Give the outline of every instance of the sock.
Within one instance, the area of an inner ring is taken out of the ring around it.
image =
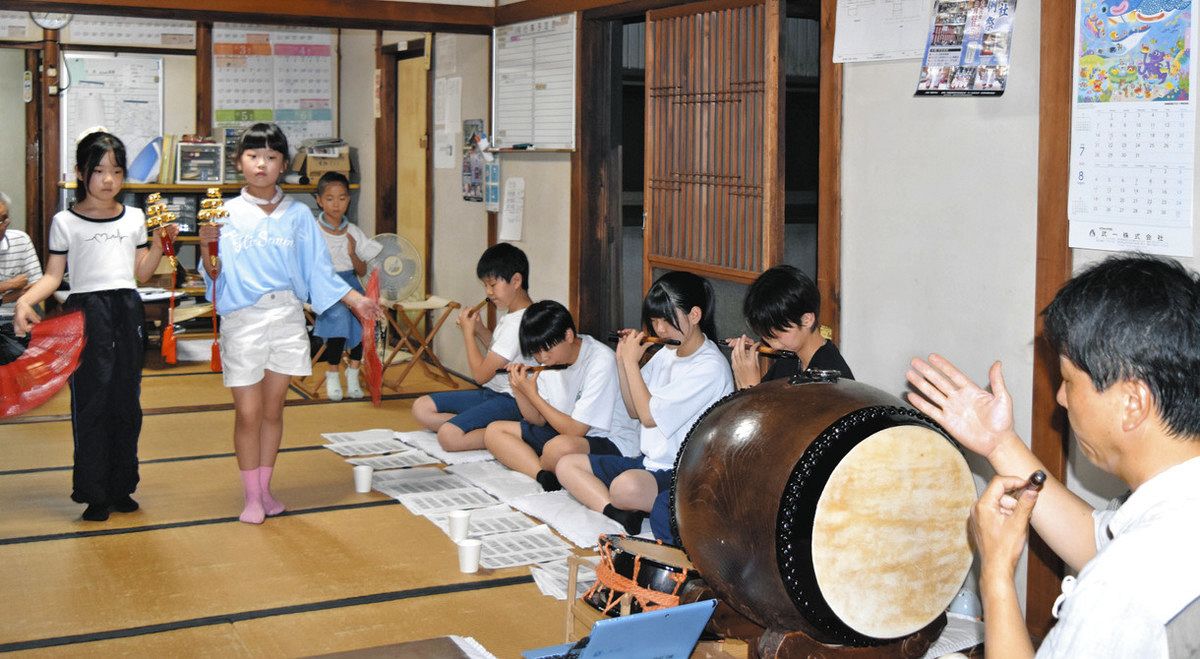
[[[343,393],[340,381],[340,375],[336,368],[332,368],[326,372],[325,381],[327,398],[332,401],[341,401],[343,397]]]
[[[270,483],[273,473],[274,466],[262,466],[258,468],[258,476],[261,492],[261,499],[265,515],[268,516],[275,516],[285,511],[285,506],[273,497],[270,490]]]
[[[97,521],[95,522],[106,521],[109,517],[109,511],[107,503],[90,503],[82,514],[82,519],[88,521]]]
[[[347,367],[345,371],[346,383],[346,388],[345,390],[346,396],[353,399],[362,398],[364,394],[359,383],[359,369],[355,368]]]
[[[612,504],[607,504],[603,510],[604,515],[620,523],[628,534],[635,535],[641,531],[642,523],[646,516],[645,512],[633,510],[625,510],[614,507]]]
[[[542,488],[548,492],[557,491],[562,489],[562,485],[554,473],[544,470],[540,470],[536,475],[535,479]]]
[[[139,509],[139,504],[128,495],[123,495],[113,500],[110,507],[114,512],[127,513],[133,512]]]
[[[264,520],[265,515],[263,507],[258,469],[240,470],[244,490],[245,504],[244,509],[239,517],[240,521],[253,524],[261,524]]]

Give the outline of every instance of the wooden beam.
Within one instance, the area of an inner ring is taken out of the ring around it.
[[[267,0],[251,3],[240,0],[176,0],[170,3],[159,0],[7,0],[5,9],[175,19],[202,22],[222,21],[315,26],[320,27],[417,31],[436,30],[465,33],[488,33],[494,24],[495,8],[413,2],[393,2],[385,0]]]
[[[1035,338],[1032,411],[1032,449],[1051,475],[1065,482],[1067,458],[1067,430],[1063,412],[1056,402],[1056,392],[1060,378],[1057,354],[1047,345],[1041,312],[1071,275],[1072,265],[1067,222],[1074,27],[1074,2],[1045,2],[1041,7],[1039,136],[1036,275],[1035,284]],[[1034,639],[1042,639],[1052,626],[1051,608],[1060,591],[1064,563],[1033,533],[1028,558],[1026,588],[1026,620]]]
[[[841,206],[840,164],[842,127],[843,79],[842,65],[832,62],[836,9],[833,2],[822,2],[820,25],[819,119],[818,158],[817,283],[821,296],[820,322],[832,329],[834,340],[840,340]]]
[[[213,56],[212,23],[208,22],[201,22],[196,24],[196,46],[195,69],[197,97],[195,130],[198,135],[213,135],[213,97],[212,93],[213,69]]]
[[[598,18],[642,15],[651,10],[684,4],[681,0],[524,0],[520,2],[496,7],[495,25],[499,26],[563,14],[570,12],[586,12],[583,18]]]

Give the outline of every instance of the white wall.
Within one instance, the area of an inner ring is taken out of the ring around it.
[[[1039,75],[1039,1],[1022,2],[1016,16],[1008,90],[1000,98],[961,98],[913,97],[920,62],[912,61],[845,65],[842,170],[842,350],[858,379],[898,395],[907,389],[904,376],[909,358],[938,352],[958,364],[970,376],[985,383],[988,366],[996,359],[1004,361],[1007,383],[1014,397],[1016,429],[1028,441],[1031,419],[1036,223]],[[976,474],[991,476],[989,471],[975,460]]]
[[[367,235],[375,235],[375,117],[374,113],[376,32],[369,30],[341,30],[339,34],[339,109],[340,135],[352,148],[357,157],[354,177],[361,186],[353,200],[349,215]]]
[[[0,189],[13,200],[8,213],[12,219],[12,228],[24,231],[26,226],[25,171],[25,105],[22,99],[22,90],[25,54],[23,50],[4,48],[0,50],[0,143],[5,146],[4,150],[8,155],[0,160]]]

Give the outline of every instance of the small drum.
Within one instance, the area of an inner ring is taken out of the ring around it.
[[[957,592],[972,563],[965,524],[976,494],[973,480],[960,450],[936,425],[889,394],[857,382],[807,372],[790,380],[775,380],[729,396],[709,409],[691,430],[678,456],[672,493],[673,524],[691,562],[722,600],[765,629],[801,633],[824,644],[871,646],[894,642],[934,624]]]
[[[601,560],[596,567],[597,581],[582,597],[592,606],[609,615],[616,615],[620,598],[627,593],[632,594],[631,612],[635,613],[678,605],[684,584],[698,576],[682,550],[662,543],[634,537],[605,535],[599,537]]]

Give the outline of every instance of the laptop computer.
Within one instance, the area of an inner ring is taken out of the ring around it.
[[[599,620],[594,625],[589,636],[574,644],[570,643],[525,651],[522,656],[526,659],[605,659],[611,658],[634,659],[641,657],[660,659],[688,659],[716,605],[716,600],[706,600],[689,604],[631,615]]]

